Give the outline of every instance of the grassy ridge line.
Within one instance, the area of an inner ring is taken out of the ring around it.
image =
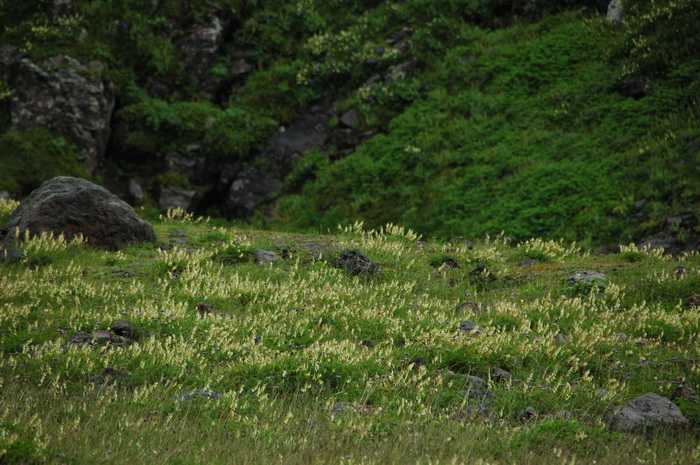
[[[674,436],[631,437],[607,431],[601,419],[604,410],[650,390],[669,397],[679,383],[698,390],[699,310],[682,304],[700,285],[700,257],[696,254],[673,258],[631,246],[618,255],[598,257],[565,243],[535,239],[516,245],[503,238],[477,240],[471,249],[465,244],[422,242],[412,232],[390,225],[379,231],[365,231],[360,223],[323,237],[217,227],[188,217],[170,216],[154,226],[164,247],[134,246],[117,253],[94,250],[83,245],[42,237],[21,244],[28,260],[17,264],[0,264],[0,384],[2,392],[0,454],[7,463],[73,462],[78,463],[253,463],[459,463],[476,460],[501,463],[586,459],[606,463],[654,462],[697,463],[700,407],[685,399],[676,400],[692,427]],[[78,333],[109,329],[113,322],[127,318],[138,327],[138,335],[130,345],[69,344]],[[347,248],[361,248],[383,271],[375,277],[353,277],[334,267],[334,257]],[[467,375],[483,377],[494,396],[484,417],[469,417],[466,409],[479,403],[459,394],[470,387]],[[598,270],[608,275],[605,289],[569,285],[565,279],[576,270]],[[287,249],[292,256],[263,267],[253,260],[255,249],[278,250]],[[178,402],[177,394],[199,389],[217,392],[221,398]],[[532,405],[540,416],[526,423],[517,420],[519,410]],[[483,328],[478,336],[458,330],[465,319]],[[501,383],[488,378],[498,368],[509,370],[512,379]],[[324,250],[326,259],[317,260],[308,255],[309,243]],[[487,275],[471,272],[480,262],[488,267]],[[457,314],[454,308],[463,301],[476,302]],[[461,268],[450,268],[445,259],[457,260]],[[15,206],[5,201],[3,217]],[[678,275],[678,265],[689,271]]]

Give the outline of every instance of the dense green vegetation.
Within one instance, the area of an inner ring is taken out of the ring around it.
[[[584,240],[592,244],[617,243],[640,239],[659,231],[668,217],[697,214],[700,207],[698,108],[700,61],[697,57],[700,7],[692,0],[624,1],[625,23],[612,25],[603,18],[608,1],[578,0],[555,2],[450,0],[392,1],[266,1],[220,0],[217,5],[235,10],[233,25],[214,64],[194,82],[177,47],[195,24],[206,24],[213,8],[205,1],[76,0],[78,15],[53,23],[47,18],[52,2],[0,2],[0,42],[15,44],[30,52],[34,61],[65,52],[83,61],[100,60],[119,93],[116,118],[131,128],[122,151],[109,153],[110,174],[127,178],[174,148],[187,155],[191,143],[201,146],[199,154],[214,160],[239,160],[254,164],[260,145],[282,125],[290,124],[320,101],[334,101],[339,115],[351,109],[360,110],[356,131],[379,130],[379,134],[342,159],[331,146],[303,157],[287,180],[287,189],[279,195],[271,221],[267,210],[265,224],[285,228],[323,230],[362,219],[370,228],[392,221],[436,237],[474,237],[503,230],[518,241],[535,236]],[[0,188],[22,195],[58,171],[76,175],[75,157],[60,134],[36,144],[30,135],[5,133],[1,142],[5,148],[17,137],[31,140],[22,144],[21,156],[38,160],[62,158],[28,173],[18,171],[12,150],[2,150]],[[0,84],[0,129],[7,131],[10,93]],[[682,241],[698,233],[696,220],[668,232]],[[418,66],[405,78],[394,76],[395,67],[415,58]],[[631,81],[645,84],[648,95],[637,99],[627,96]],[[244,77],[233,77],[230,70],[243,58],[253,70]],[[229,81],[228,92],[213,97],[204,86]],[[398,44],[391,39],[407,27],[412,32]],[[155,81],[164,91],[155,97],[150,90]]]
[[[610,431],[602,419],[608,409],[649,391],[671,398],[678,386],[699,390],[700,311],[690,300],[700,284],[700,256],[694,253],[677,259],[629,245],[618,254],[597,256],[569,244],[536,239],[516,246],[502,237],[466,243],[425,242],[410,231],[391,225],[369,232],[360,223],[331,235],[311,236],[222,227],[175,212],[155,223],[159,244],[132,246],[118,252],[97,251],[84,244],[42,236],[17,244],[27,253],[23,261],[0,264],[0,463],[223,463],[657,463],[696,464],[699,458],[700,406],[688,397],[672,398],[689,422],[687,430],[633,435]],[[343,251],[359,248],[382,269],[378,274],[356,276],[336,266]],[[572,285],[567,278],[576,271],[601,271],[606,277]],[[255,258],[259,248],[278,253],[273,264],[259,264]],[[4,221],[16,204],[0,201],[0,220]],[[496,377],[497,370],[508,370],[510,379]],[[522,416],[528,406],[536,414]]]

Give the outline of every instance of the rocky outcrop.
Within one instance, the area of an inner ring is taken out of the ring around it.
[[[26,230],[33,236],[42,232],[50,232],[56,235],[62,234],[69,240],[81,234],[92,246],[110,249],[118,249],[128,244],[140,242],[155,242],[156,238],[153,228],[149,223],[139,217],[130,206],[105,189],[84,179],[68,177],[58,177],[46,182],[25,199],[13,213],[5,227],[8,232],[7,242],[13,240],[17,229],[22,236]]]
[[[85,158],[85,166],[93,174],[103,156],[110,133],[110,122],[115,103],[115,93],[112,85],[104,79],[104,67],[96,60],[85,65],[70,57],[62,55],[56,56],[45,61],[39,66],[33,62],[16,48],[5,46],[0,52],[0,73],[12,90],[11,110],[12,130],[24,131],[40,127],[58,132],[68,137],[77,147],[79,151]]]

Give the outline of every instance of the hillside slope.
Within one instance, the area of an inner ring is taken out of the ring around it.
[[[536,236],[582,240],[592,245],[619,244],[632,240],[678,251],[699,246],[700,172],[698,151],[698,4],[689,0],[664,0],[651,6],[638,0],[622,1],[625,23],[605,21],[606,1],[529,2],[424,0],[415,2],[325,1],[45,0],[0,4],[0,190],[18,199],[55,174],[92,177],[153,212],[177,207],[279,228],[324,230],[362,220],[371,228],[394,221],[433,237],[472,237],[504,231],[517,241]]]

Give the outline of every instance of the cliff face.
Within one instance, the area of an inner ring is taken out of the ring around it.
[[[518,239],[539,235],[605,243],[649,239],[654,244],[679,249],[696,243],[700,189],[697,182],[696,117],[691,109],[700,92],[691,84],[700,66],[690,56],[694,45],[669,34],[677,26],[693,30],[698,7],[692,3],[667,1],[657,10],[646,12],[644,2],[573,0],[565,2],[477,2],[469,1],[381,2],[372,0],[332,3],[317,0],[272,2],[153,0],[148,1],[46,0],[0,7],[0,111],[0,189],[4,196],[23,197],[45,180],[57,175],[94,176],[131,203],[162,210],[176,208],[292,228],[331,227],[361,219],[372,226],[396,221],[426,233],[452,237],[505,231]]]

